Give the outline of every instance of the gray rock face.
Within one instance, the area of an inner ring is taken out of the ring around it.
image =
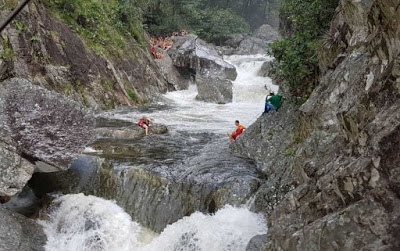
[[[11,131],[11,137],[16,144],[19,150],[24,154],[31,157],[35,160],[39,160],[62,169],[67,169],[72,162],[84,148],[93,139],[94,119],[90,113],[79,105],[64,98],[60,95],[56,94],[34,85],[23,79],[13,79],[3,82],[1,88],[1,101],[5,103],[5,111],[7,118],[8,125]]]
[[[230,55],[237,54],[241,55],[258,54],[265,54],[269,48],[269,43],[280,38],[281,37],[277,31],[269,25],[265,24],[260,27],[251,35],[243,34],[239,34],[233,35],[225,42],[223,47],[219,47],[219,50],[226,55]]]
[[[162,59],[155,60],[155,62],[159,68],[165,79],[167,80],[169,88],[169,91],[180,90],[184,90],[188,89],[189,85],[190,79],[186,79],[181,76],[177,69],[173,64],[171,57],[166,53],[165,53]]]
[[[156,100],[160,94],[166,92],[171,84],[176,88],[180,87],[179,78],[171,76],[166,79],[164,72],[168,68],[159,69],[150,54],[150,48],[144,48],[132,39],[126,37],[124,41],[129,49],[124,50],[122,55],[118,56],[115,52],[108,51],[99,56],[92,47],[66,24],[51,15],[41,3],[32,2],[29,7],[24,9],[17,17],[16,21],[25,25],[23,31],[19,31],[15,24],[9,25],[2,33],[0,40],[0,54],[4,49],[5,41],[9,41],[9,47],[13,52],[13,57],[6,61],[0,60],[0,81],[13,76],[27,79],[33,83],[66,96],[84,105],[97,109],[108,109],[123,105],[132,105],[141,100]],[[133,100],[129,97],[128,90],[135,91],[139,100]],[[10,10],[1,10],[0,17],[5,17],[9,15]],[[107,56],[109,53],[116,56]]]
[[[67,169],[93,137],[94,125],[94,120],[93,116],[76,103],[67,100],[61,96],[34,85],[25,80],[13,78],[0,84],[0,150],[2,154],[0,154],[0,196],[12,196],[21,191],[35,170],[35,164],[42,163],[53,166],[57,169]]]
[[[263,235],[258,235],[252,238],[246,248],[246,251],[258,251],[262,250],[263,246],[266,244],[267,240],[267,234]]]
[[[197,77],[196,82],[198,93],[197,99],[207,102],[211,102],[220,104],[224,104],[232,102],[233,94],[233,85],[231,81],[226,79],[224,80],[217,78],[205,78]]]
[[[271,63],[273,62],[269,61],[265,61],[267,62],[264,62],[260,70],[257,75],[260,76],[264,77],[268,77],[271,69]]]
[[[222,79],[236,80],[237,75],[236,68],[222,59],[214,46],[205,42],[194,35],[189,35],[185,37],[178,37],[174,38],[174,46],[170,49],[168,53],[172,59],[173,62],[176,67],[190,69],[203,77],[215,77],[217,76]]]
[[[339,6],[338,13],[332,22],[330,34],[343,40],[330,44],[326,43],[319,56],[321,68],[324,72],[319,85],[305,104],[300,107],[298,115],[281,113],[285,108],[274,115],[269,114],[265,122],[262,118],[238,139],[234,148],[239,154],[258,160],[267,177],[265,184],[261,186],[256,198],[256,210],[261,211],[268,215],[268,242],[263,250],[345,250],[350,247],[354,250],[399,250],[400,211],[394,209],[400,205],[399,167],[400,121],[400,57],[399,53],[400,37],[399,28],[400,17],[394,10],[399,6],[400,2],[385,2],[369,0],[353,1],[342,0]],[[296,119],[281,125],[284,138],[279,161],[275,161],[277,151],[267,143],[268,132],[262,131],[263,127],[268,125],[275,130],[280,127],[271,124],[271,120],[283,121],[284,116],[292,116]],[[254,133],[257,124],[261,129],[258,135]],[[261,150],[253,146],[258,144],[262,145]],[[280,189],[289,185],[288,189]],[[379,30],[379,35],[373,35]],[[282,155],[283,150],[287,156]]]
[[[271,26],[267,24],[265,24],[261,26],[255,31],[254,30],[253,36],[257,38],[261,39],[265,41],[273,41],[281,38],[280,34]]]
[[[196,76],[196,82],[199,92],[198,99],[206,102],[227,103],[232,101],[232,83],[228,80],[235,80],[237,76],[236,68],[232,65],[224,61],[222,57],[218,53],[215,47],[205,42],[193,35],[189,35],[186,37],[179,37],[175,38],[175,43],[173,48],[169,52],[169,53],[175,66],[181,68],[194,72]]]
[[[47,240],[46,236],[43,231],[41,226],[34,222],[34,221],[16,213],[12,212],[0,205],[0,250],[5,251],[17,250],[20,251],[45,251],[44,246]]]
[[[268,212],[273,209],[280,200],[284,197],[286,193],[290,191],[294,188],[293,184],[292,171],[290,166],[297,149],[293,144],[297,136],[294,132],[297,130],[297,126],[296,107],[288,103],[284,103],[278,111],[272,111],[263,115],[244,132],[235,142],[231,147],[233,151],[241,156],[255,160],[258,167],[265,174],[267,178],[258,191],[255,200],[255,207],[256,211]]]
[[[19,155],[16,147],[11,146],[0,141],[0,198],[3,197],[3,200],[7,201],[12,196],[20,192],[31,177],[35,170],[35,166],[31,163]]]

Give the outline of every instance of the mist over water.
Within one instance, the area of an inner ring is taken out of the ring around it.
[[[157,234],[143,227],[132,219],[125,211],[113,202],[96,197],[78,194],[61,196],[54,201],[47,220],[41,222],[48,237],[46,251],[141,251],[244,251],[251,237],[268,232],[263,216],[250,212],[245,205],[241,207],[225,206],[213,215],[208,215],[197,212],[166,227],[161,234]],[[243,125],[248,126],[256,120],[263,110],[267,89],[277,91],[278,87],[273,85],[270,79],[256,76],[264,62],[271,59],[261,54],[252,56],[232,56],[224,59],[237,67],[238,77],[234,84],[234,92],[233,103],[223,105],[200,102],[195,99],[197,94],[196,86],[191,85],[189,90],[173,92],[165,94],[166,101],[158,104],[159,109],[150,109],[144,113],[137,110],[108,111],[107,116],[136,122],[138,118],[145,115],[155,119],[156,123],[166,124],[169,128],[171,135],[189,135],[188,141],[193,134],[206,132],[211,138],[202,152],[212,158],[226,158],[217,152],[208,150],[220,147],[223,134],[234,129],[234,121],[239,120]],[[182,175],[197,168],[190,167],[190,163],[196,163],[196,157],[200,159],[200,163],[204,164],[206,156],[200,155],[189,160],[186,169],[182,170]],[[209,177],[209,182],[214,182],[213,177]],[[219,156],[213,156],[211,152],[216,152]],[[207,175],[198,178],[205,179]],[[152,140],[151,136],[145,140]]]

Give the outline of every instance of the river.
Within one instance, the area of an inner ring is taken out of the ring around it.
[[[142,109],[121,109],[103,114],[108,117],[131,121],[144,115],[153,118],[155,122],[167,125],[170,133],[166,136],[151,135],[138,143],[138,149],[147,149],[150,144],[154,155],[146,155],[145,151],[134,158],[119,159],[116,165],[117,173],[116,177],[122,177],[120,172],[133,169],[151,170],[151,173],[175,182],[190,182],[212,189],[230,186],[231,192],[224,196],[225,206],[221,206],[216,212],[194,212],[165,227],[160,233],[155,233],[139,223],[143,218],[157,218],[153,209],[154,197],[143,195],[130,196],[129,203],[124,199],[117,197],[112,201],[89,195],[75,194],[59,196],[53,203],[49,216],[40,221],[48,237],[46,251],[73,251],[77,250],[88,251],[122,251],[127,250],[164,251],[243,251],[249,241],[253,236],[266,233],[267,229],[264,217],[250,211],[245,202],[253,192],[249,192],[253,183],[259,179],[257,171],[252,163],[235,157],[230,153],[226,133],[234,130],[234,121],[238,120],[245,126],[250,126],[263,112],[266,92],[265,85],[269,90],[277,91],[278,87],[273,85],[270,79],[257,76],[258,71],[264,62],[271,59],[263,55],[233,56],[224,59],[237,67],[238,77],[234,83],[233,102],[225,105],[212,104],[196,101],[197,90],[193,84],[188,90],[167,93],[164,97],[165,101],[150,105]],[[119,187],[126,192],[126,179],[121,179]],[[133,210],[125,204],[136,204]],[[174,213],[165,207],[165,214]],[[152,191],[151,187],[144,191]]]

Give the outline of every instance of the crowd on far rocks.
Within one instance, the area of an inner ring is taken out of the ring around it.
[[[183,37],[188,35],[188,32],[183,29],[179,32],[174,32],[173,31],[172,36],[168,36],[155,38],[154,37],[150,38],[151,52],[151,53],[155,59],[162,59],[164,55],[164,52],[169,50],[173,45],[173,41],[171,40],[175,37]]]

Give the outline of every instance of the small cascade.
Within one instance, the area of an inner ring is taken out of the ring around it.
[[[132,221],[129,215],[114,203],[97,197],[80,194],[66,195],[54,200],[50,214],[50,220],[41,222],[48,237],[46,251],[72,251],[76,250],[85,251],[168,251],[176,250],[187,251],[216,250],[243,251],[249,241],[253,236],[266,233],[265,219],[260,215],[251,212],[245,208],[237,208],[230,206],[225,206],[213,215],[206,215],[198,212],[186,217],[171,225],[167,226],[161,234],[156,234]]]
[[[253,164],[231,154],[226,133],[235,129],[233,121],[238,120],[247,128],[263,112],[266,93],[270,90],[278,91],[278,87],[272,84],[271,79],[258,76],[258,72],[269,57],[263,55],[243,56],[228,56],[226,60],[237,67],[238,76],[234,83],[234,102],[222,105],[196,101],[197,89],[193,84],[188,90],[166,93],[164,102],[145,110],[136,109],[106,112],[104,116],[136,122],[141,116],[150,116],[156,123],[165,124],[169,129],[169,134],[160,136],[153,135],[133,144],[129,141],[103,142],[94,149],[88,148],[86,152],[105,158],[105,162],[112,163],[101,173],[100,186],[93,194],[116,201],[112,202],[97,197],[80,194],[62,196],[54,201],[48,220],[41,222],[48,236],[47,251],[132,251],[136,250],[143,251],[244,251],[251,237],[268,232],[265,221],[262,216],[251,212],[246,205],[241,206],[253,195],[259,184],[259,174]],[[146,226],[162,233],[157,234],[143,227]]]

